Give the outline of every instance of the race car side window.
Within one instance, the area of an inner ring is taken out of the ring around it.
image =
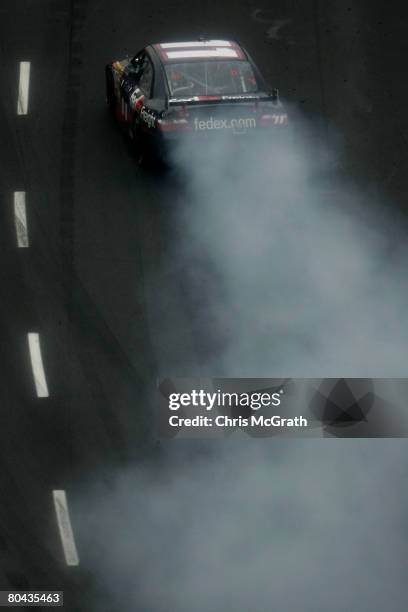
[[[146,54],[143,60],[143,64],[139,84],[140,89],[146,94],[144,95],[150,96],[152,88],[153,78],[153,66],[151,61]]]
[[[143,60],[145,56],[145,54],[144,50],[142,50],[130,60],[131,71],[137,74],[141,73],[142,66],[143,64]]]

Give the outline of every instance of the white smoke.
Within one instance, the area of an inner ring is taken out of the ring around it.
[[[406,442],[391,441],[250,439],[239,434],[197,452],[199,447],[176,440],[166,446],[156,467],[134,467],[113,477],[113,485],[96,484],[76,498],[74,506],[82,547],[81,562],[95,574],[101,598],[94,610],[185,612],[294,612],[344,612],[351,609],[361,612],[403,612],[407,594],[403,570],[407,553],[406,536]],[[406,272],[407,254],[400,225],[368,196],[335,175],[336,155],[325,150],[318,137],[298,124],[274,146],[262,144],[242,150],[231,140],[206,146],[187,146],[179,152],[177,177],[184,200],[176,212],[178,232],[169,253],[169,268],[186,271],[185,283],[198,311],[196,323],[214,344],[198,374],[178,357],[184,376],[203,374],[233,377],[393,377],[405,376],[408,334],[404,321],[408,303]]]
[[[94,608],[100,612],[127,611],[228,612],[254,610],[265,612],[275,609],[285,612],[301,609],[307,612],[344,612],[351,609],[367,612],[403,612],[406,599],[406,584],[403,570],[407,553],[406,536],[407,492],[400,484],[406,479],[406,441],[317,440],[311,441],[256,440],[236,439],[225,442],[204,457],[181,446],[169,448],[159,468],[130,469],[116,477],[114,486],[93,485],[75,509],[80,529],[78,535],[82,546],[81,564],[96,574],[100,599]]]
[[[405,376],[407,369],[405,363],[408,344],[408,329],[402,324],[408,304],[408,289],[405,277],[407,254],[404,238],[391,214],[386,219],[377,202],[344,181],[340,183],[334,172],[335,158],[310,131],[298,126],[273,147],[263,143],[237,153],[231,140],[198,150],[193,147],[183,150],[188,202],[183,219],[182,254],[192,261],[190,282],[218,323],[220,333],[228,336],[223,346],[211,360],[209,371],[227,376]]]

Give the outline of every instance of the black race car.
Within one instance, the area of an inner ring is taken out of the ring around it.
[[[276,89],[269,91],[259,71],[246,51],[234,41],[200,39],[195,41],[161,43],[149,45],[132,58],[112,62],[106,65],[106,81],[107,103],[113,114],[126,128],[136,150],[139,163],[155,157],[166,157],[171,145],[183,138],[203,139],[223,134],[238,136],[257,134],[286,126],[289,119],[281,103]]]

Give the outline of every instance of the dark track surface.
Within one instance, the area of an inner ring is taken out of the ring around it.
[[[398,209],[406,207],[407,115],[408,95],[405,64],[407,18],[387,12],[380,3],[300,0],[278,0],[271,9],[267,3],[226,0],[215,4],[207,1],[138,3],[112,0],[20,0],[14,4],[4,2],[0,10],[1,101],[0,216],[1,263],[0,342],[2,350],[0,396],[0,588],[64,588],[68,612],[90,611],[93,576],[81,568],[65,568],[52,504],[51,489],[73,490],[81,483],[155,453],[149,423],[156,375],[205,375],[216,340],[197,306],[182,263],[176,255],[177,218],[171,207],[184,197],[183,188],[168,175],[161,178],[138,169],[125,140],[108,116],[104,103],[104,63],[138,50],[151,41],[194,37],[204,32],[212,36],[237,38],[249,49],[268,80],[308,116],[319,118],[322,137],[332,139],[338,129],[344,140],[344,172],[368,183],[373,192],[386,191]],[[50,396],[46,401],[35,398],[26,343],[27,331],[40,331]],[[16,249],[11,197],[15,190],[27,190],[30,249]],[[17,117],[15,110],[18,61],[27,59],[33,63],[29,116]],[[281,27],[274,20],[288,20]]]

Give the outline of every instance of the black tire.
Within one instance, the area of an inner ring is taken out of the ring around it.
[[[106,68],[106,101],[110,112],[114,117],[116,114],[116,99],[114,91],[114,84],[112,72],[109,68]]]

